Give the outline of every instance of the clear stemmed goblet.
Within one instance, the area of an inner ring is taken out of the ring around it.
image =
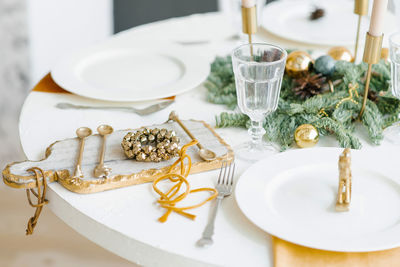
[[[400,31],[391,35],[389,39],[390,60],[391,62],[391,79],[392,93],[396,98],[400,98]],[[390,142],[395,144],[400,145],[400,128],[399,123],[390,127],[385,130],[385,136]]]
[[[277,109],[282,79],[284,73],[287,54],[285,50],[277,46],[259,43],[241,45],[232,52],[232,61],[235,78],[238,106],[241,112],[249,116],[251,120],[251,126],[248,131],[251,137],[251,141],[243,144],[235,148],[236,155],[241,158],[250,161],[256,161],[277,152],[272,144],[268,143],[263,140],[263,136],[266,132],[263,126],[265,116],[272,113]]]

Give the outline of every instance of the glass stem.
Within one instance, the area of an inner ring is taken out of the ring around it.
[[[257,147],[257,146],[261,145],[263,136],[266,132],[264,128],[263,127],[263,119],[259,120],[251,120],[251,126],[248,131],[252,139],[252,142],[253,146]]]

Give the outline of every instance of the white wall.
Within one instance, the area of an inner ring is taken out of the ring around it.
[[[113,9],[112,0],[26,0],[27,4],[28,18],[29,51],[30,57],[30,84],[33,85],[46,74],[60,57],[90,45],[109,36],[113,33]]]

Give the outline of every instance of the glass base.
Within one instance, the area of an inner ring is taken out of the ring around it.
[[[235,155],[236,158],[250,162],[255,162],[257,161],[273,155],[279,152],[279,150],[272,143],[263,141],[259,144],[255,145],[253,142],[249,141],[250,142],[243,143],[239,145],[234,147]]]
[[[391,143],[396,145],[400,145],[400,124],[396,124],[396,125],[388,127],[384,132],[385,139],[386,139]]]

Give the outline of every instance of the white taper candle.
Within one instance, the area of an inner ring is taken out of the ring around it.
[[[242,7],[249,8],[250,8],[256,5],[256,1],[254,0],[242,0]]]
[[[370,27],[369,30],[369,34],[373,36],[381,36],[383,32],[383,28],[385,15],[387,10],[388,0],[374,0],[373,5],[371,17]]]

